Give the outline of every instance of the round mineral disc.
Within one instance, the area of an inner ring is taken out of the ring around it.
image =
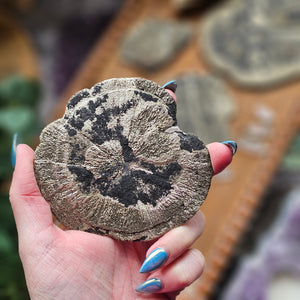
[[[52,212],[59,221],[68,228],[108,235],[119,240],[151,240],[161,235],[172,228],[184,223],[195,214],[206,197],[209,189],[212,175],[212,167],[208,150],[197,137],[182,132],[176,124],[176,103],[167,91],[152,81],[140,78],[119,78],[104,81],[89,89],[81,90],[69,100],[63,117],[48,125],[41,133],[40,143],[35,152],[35,174],[41,192],[45,199],[50,202]]]
[[[229,76],[240,85],[249,87],[264,88],[272,87],[277,84],[281,84],[300,76],[300,16],[300,11],[299,0],[267,0],[263,1],[259,0],[247,1],[229,1],[209,16],[201,27],[201,31],[200,38],[198,43],[201,53],[204,51],[206,57],[213,66]]]

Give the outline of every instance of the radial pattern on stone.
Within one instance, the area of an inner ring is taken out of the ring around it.
[[[295,77],[300,75],[300,2],[296,0],[241,0],[232,2],[221,8],[207,19],[204,26],[204,30],[199,45],[213,65],[226,73],[239,83],[246,86],[263,87],[267,87]]]
[[[212,173],[212,168],[208,150],[198,138],[184,133],[178,128],[176,118],[176,103],[166,90],[155,83],[142,78],[120,78],[107,80],[97,84],[90,89],[84,89],[73,96],[68,102],[64,116],[47,126],[42,132],[39,145],[35,153],[35,173],[41,193],[50,204],[53,213],[60,222],[69,228],[108,235],[121,240],[150,240],[159,236],[174,227],[183,224],[195,214],[206,197],[209,189]]]

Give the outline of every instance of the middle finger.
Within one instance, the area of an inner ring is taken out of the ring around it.
[[[188,222],[182,225],[171,230],[164,235],[153,244],[148,250],[146,259],[143,264],[140,271],[142,273],[150,272],[155,270],[163,264],[165,266],[171,263],[188,249],[190,248],[193,243],[197,240],[202,233],[204,229],[205,223],[205,218],[202,212],[198,211]]]

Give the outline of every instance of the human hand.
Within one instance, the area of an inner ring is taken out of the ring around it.
[[[31,299],[174,299],[178,293],[201,275],[204,263],[204,258],[198,250],[189,248],[202,233],[205,221],[203,215],[200,211],[189,221],[183,225],[171,230],[157,240],[148,242],[121,242],[105,236],[101,236],[85,232],[70,230],[64,231],[53,224],[50,206],[41,195],[35,179],[33,165],[34,151],[26,145],[18,145],[17,150],[16,164],[10,192],[10,198],[19,235],[19,250]],[[235,144],[228,141],[225,145],[217,142],[208,146],[215,175],[228,165],[231,161]],[[134,290],[138,286],[137,291],[152,293],[147,295],[139,293]],[[176,98],[172,90],[168,90],[172,96]]]
[[[185,224],[170,231],[154,242],[121,242],[107,237],[79,231],[70,230],[64,231],[53,224],[50,206],[41,195],[35,179],[33,167],[34,151],[26,145],[18,145],[17,150],[16,165],[10,192],[10,198],[17,226],[19,238],[19,250],[31,299],[159,299],[174,299],[176,294],[190,284],[202,274],[204,259],[199,250],[189,249],[195,240],[201,235],[205,223],[203,214],[199,211],[192,219]],[[232,153],[226,145],[218,143],[208,145],[215,173],[220,171],[231,161]],[[157,292],[146,297],[134,291],[136,286],[150,278],[159,278],[153,281],[143,286],[149,291]],[[155,269],[150,273],[138,273],[145,257],[152,252],[157,255],[151,261],[147,260],[143,268],[147,270],[149,266]]]

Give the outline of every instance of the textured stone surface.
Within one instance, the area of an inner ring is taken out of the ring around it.
[[[197,137],[183,133],[176,124],[176,102],[162,87],[151,81],[139,78],[121,78],[107,80],[97,84],[89,90],[85,89],[79,92],[70,99],[63,117],[48,125],[43,131],[35,155],[35,174],[42,194],[51,205],[52,212],[61,223],[70,228],[108,235],[121,240],[149,240],[159,236],[171,228],[184,223],[195,214],[206,197],[210,184],[212,173],[212,168],[208,151],[204,145]]]
[[[300,4],[298,0],[249,0],[245,1],[233,1],[208,18],[204,27],[204,44],[202,38],[198,45],[205,50],[206,55],[213,65],[229,74],[233,79],[243,85],[252,86],[265,87],[300,75]]]
[[[201,75],[196,72],[183,73],[177,80],[178,86],[176,93],[178,100],[178,109],[177,118],[182,130],[200,136],[202,140],[206,143],[217,141],[223,141],[231,138],[231,134],[229,128],[229,123],[236,111],[235,103],[230,96],[226,88],[221,81],[217,77],[210,75]]]
[[[172,21],[168,21],[161,19],[147,19],[130,30],[124,40],[121,51],[124,60],[137,66],[149,70],[153,70],[158,68],[169,62],[179,51],[187,42],[190,36],[191,32],[189,25],[183,23]]]

